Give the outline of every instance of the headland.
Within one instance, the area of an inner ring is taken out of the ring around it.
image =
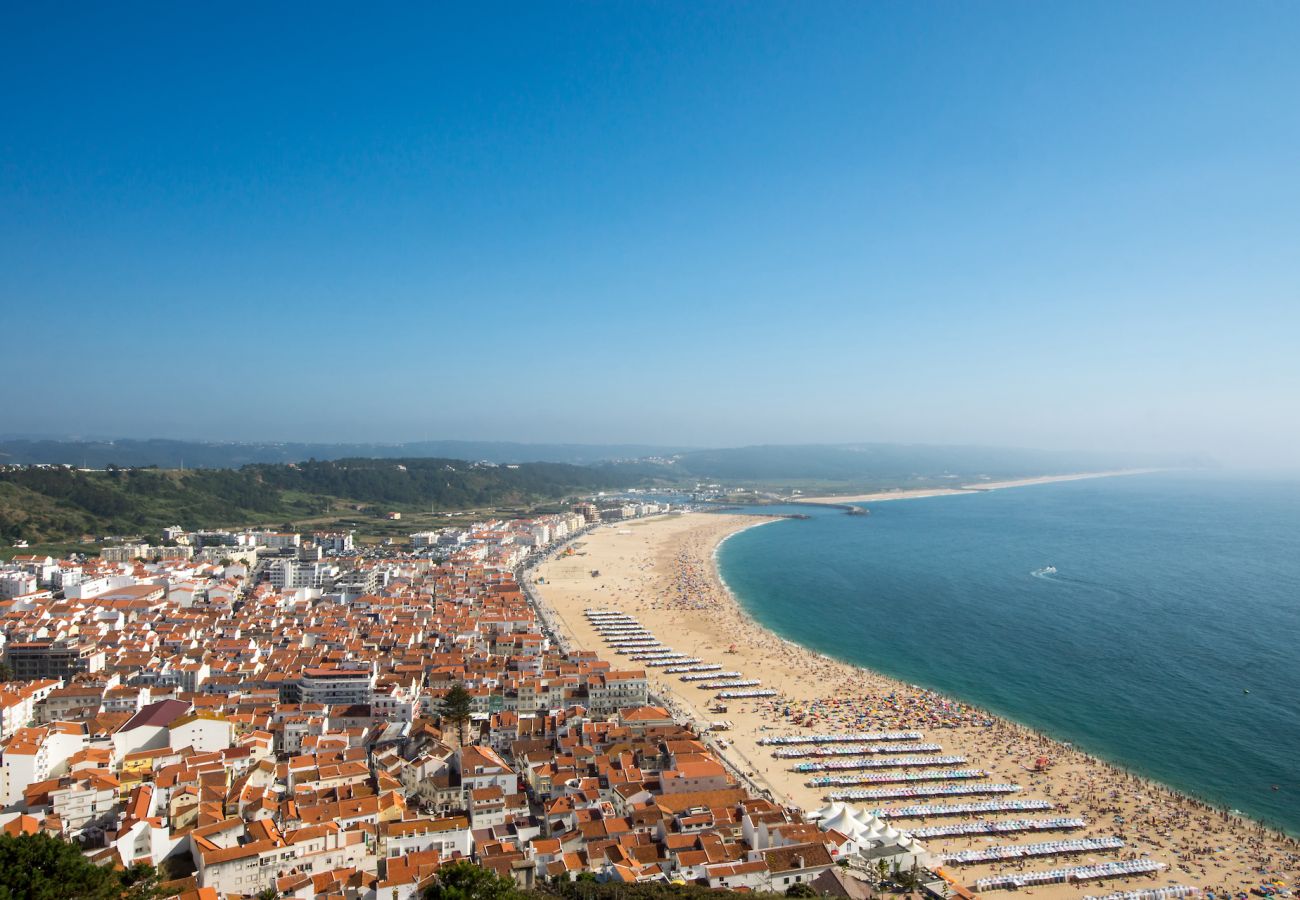
[[[958,495],[1011,488],[1072,481],[1129,475],[1147,474],[1164,470],[1147,468],[1041,476],[998,481],[974,482],[951,487],[932,487],[912,489],[900,488],[853,495],[833,495],[791,498],[797,502],[832,505]]]

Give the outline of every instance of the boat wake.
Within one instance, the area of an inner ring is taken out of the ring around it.
[[[1050,580],[1054,576],[1057,574],[1057,569],[1051,565],[1035,570],[1030,573],[1033,577]]]

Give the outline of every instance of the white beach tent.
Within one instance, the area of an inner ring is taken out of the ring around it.
[[[819,826],[825,830],[834,830],[843,834],[855,843],[860,843],[866,832],[865,827],[851,813],[848,808],[840,809],[839,814],[828,820],[824,820]]]
[[[818,821],[826,821],[838,815],[848,805],[839,800],[831,802],[827,805],[809,815],[810,819]]]
[[[874,823],[880,821],[877,817],[864,809],[853,810],[853,815],[861,822],[869,827]]]

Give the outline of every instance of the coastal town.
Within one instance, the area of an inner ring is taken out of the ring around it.
[[[763,2],[507,2],[499,3],[10,3],[0,34],[6,129],[0,145],[0,321],[8,338],[0,394],[0,900],[1300,900],[1300,415],[1300,219],[1299,2]]]
[[[419,896],[448,863],[467,859],[525,888],[573,879],[856,898],[901,890],[945,899],[1015,888],[1062,896],[1163,900],[1195,895],[1230,896],[1267,884],[1287,891],[1300,864],[1294,841],[1137,780],[969,707],[814,656],[749,622],[717,578],[711,556],[721,539],[769,519],[686,511],[640,498],[575,502],[559,514],[484,520],[363,547],[347,532],[164,530],[155,540],[112,543],[97,556],[18,554],[0,569],[0,631],[6,680],[0,687],[0,830],[11,836],[44,834],[69,842],[101,866],[154,866],[164,896],[209,899],[260,895],[394,900]]]
[[[99,557],[65,559],[19,554],[0,573],[6,681],[0,691],[0,828],[8,835],[46,834],[74,843],[96,862],[114,867],[146,862],[164,874],[163,888],[183,897],[250,896],[269,889],[287,897],[415,897],[448,861],[470,859],[526,885],[588,873],[604,881],[676,880],[762,887],[809,881],[832,868],[828,847],[795,813],[744,789],[693,730],[650,699],[645,669],[586,650],[562,649],[522,590],[516,572],[548,554],[574,555],[573,540],[596,526],[661,513],[655,503],[617,503],[602,509],[583,503],[564,514],[414,534],[409,549],[361,555],[348,533],[166,532],[155,547],[139,543],[107,547]]]

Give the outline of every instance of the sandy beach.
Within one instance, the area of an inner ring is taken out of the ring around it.
[[[998,481],[975,482],[947,488],[895,489],[865,494],[834,496],[794,497],[798,502],[829,504],[857,503],[956,495],[977,492],[1098,478],[1145,474],[1163,470],[1157,469],[1128,469],[1108,471],[1067,474]]]
[[[1133,858],[1150,858],[1170,866],[1156,875],[1023,889],[1044,897],[1078,897],[1177,884],[1199,886],[1216,893],[1246,891],[1275,876],[1293,889],[1300,874],[1300,846],[1293,840],[1138,778],[1014,724],[941,696],[807,651],[758,626],[743,611],[718,577],[713,555],[719,543],[740,530],[774,520],[753,516],[687,513],[599,528],[576,544],[576,554],[544,562],[532,575],[545,581],[536,586],[552,617],[577,647],[595,650],[619,668],[637,667],[608,648],[583,615],[586,608],[616,609],[631,615],[673,650],[740,672],[779,692],[775,699],[728,701],[726,713],[708,712],[715,693],[649,668],[652,691],[670,699],[677,713],[698,723],[729,720],[733,728],[711,735],[728,743],[724,751],[735,765],[780,800],[811,810],[824,806],[826,789],[805,786],[810,775],[791,772],[792,760],[778,760],[757,741],[766,736],[844,731],[903,730],[922,732],[918,743],[942,745],[935,753],[966,757],[956,768],[984,770],[987,783],[1014,783],[1023,787],[1011,799],[1050,801],[1053,810],[986,815],[896,819],[902,831],[987,819],[1083,817],[1087,825],[1071,831],[926,840],[935,853],[1086,837],[1121,837],[1124,848],[1061,858],[946,867],[952,875],[967,884],[998,872],[1041,870]],[[898,808],[908,804],[978,802],[992,797],[857,802],[859,808]],[[1121,473],[1093,473],[1032,480],[1037,483]],[[1051,760],[1047,771],[1034,771],[1040,756]],[[983,490],[1032,482],[978,485]],[[894,494],[853,500],[898,499]],[[810,614],[816,610],[816,597],[809,597]]]

